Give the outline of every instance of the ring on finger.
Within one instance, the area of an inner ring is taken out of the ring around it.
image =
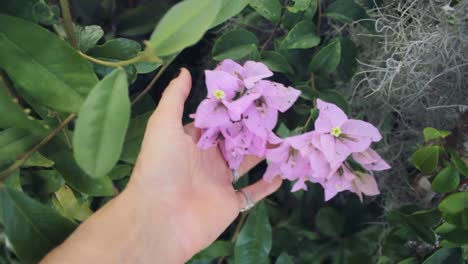
[[[239,172],[235,169],[232,169],[233,176],[233,180],[232,182],[233,184],[237,182],[239,180],[240,176]]]
[[[240,212],[244,212],[249,210],[254,207],[255,204],[253,200],[247,192],[242,189],[240,190],[238,190],[244,197],[246,201],[246,203],[244,207],[240,209]]]

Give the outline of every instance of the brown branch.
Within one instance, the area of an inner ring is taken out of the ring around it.
[[[165,71],[171,63],[174,60],[172,59],[162,66],[158,73],[155,76],[151,81],[140,94],[137,95],[132,101],[132,105],[133,105],[138,101],[147,93],[151,90],[154,85],[160,78]]]

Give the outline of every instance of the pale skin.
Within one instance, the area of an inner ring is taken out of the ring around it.
[[[139,156],[130,180],[125,190],[87,220],[61,245],[50,253],[41,263],[49,264],[58,263],[183,263],[189,260],[192,256],[212,243],[235,219],[246,203],[246,198],[232,187],[232,173],[228,168],[218,149],[201,150],[197,148],[196,143],[201,131],[190,124],[183,126],[182,121],[185,101],[191,89],[191,76],[187,69],[182,69],[179,75],[167,87],[157,108],[149,120]],[[261,180],[244,189],[256,203],[278,189],[282,180],[277,176],[272,182]],[[258,157],[248,156],[239,168],[240,175],[244,174],[262,160]]]

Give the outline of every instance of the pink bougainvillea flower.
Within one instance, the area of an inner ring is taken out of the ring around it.
[[[270,162],[263,178],[268,181],[273,179],[276,176],[296,182],[291,191],[296,191],[302,189],[306,189],[305,181],[308,180],[311,174],[311,169],[309,160],[300,153],[299,150],[292,147],[289,141],[290,139],[294,140],[294,136],[283,140],[281,144],[275,148],[266,150],[266,158]]]
[[[378,153],[374,150],[370,148],[369,148],[365,150],[365,151],[352,154],[353,159],[361,165],[365,169],[369,171],[379,171],[386,170],[391,168],[389,164],[384,160],[382,159]]]
[[[249,89],[253,87],[257,81],[273,76],[273,74],[268,68],[265,64],[258,62],[252,61],[248,61],[242,66],[234,61],[232,60],[226,59],[217,66],[216,70],[223,71],[235,76],[242,81],[246,88]]]
[[[360,120],[349,119],[346,115],[340,108],[333,104],[327,103],[317,98],[317,108],[320,110],[319,115],[315,123],[315,131],[320,134],[319,140],[315,141],[316,147],[320,149],[330,163],[333,170],[339,167],[351,153],[361,152],[369,148],[370,144],[381,140],[381,135],[377,128],[371,124]]]
[[[281,112],[284,112],[290,108],[298,98],[302,91],[295,89],[291,87],[287,87],[279,83],[274,82],[270,81],[260,80],[255,86],[254,88],[260,90],[257,92],[261,93],[266,105],[267,105]]]
[[[352,191],[357,194],[362,202],[363,198],[362,194],[364,194],[370,196],[381,194],[380,193],[377,183],[375,179],[372,175],[360,172],[355,172],[354,175],[355,177],[352,182]]]
[[[332,175],[332,176],[326,179],[322,179],[317,182],[323,186],[325,197],[325,202],[331,199],[339,193],[343,191],[350,190],[352,189],[352,183],[354,176],[352,172],[345,166],[342,166],[336,170]]]

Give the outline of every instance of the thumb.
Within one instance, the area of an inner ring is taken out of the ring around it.
[[[184,109],[184,105],[187,98],[190,92],[192,81],[190,73],[186,68],[182,68],[179,74],[176,78],[171,81],[163,93],[162,97],[153,116],[155,116],[159,121],[166,122],[177,122],[182,125],[182,120]]]

